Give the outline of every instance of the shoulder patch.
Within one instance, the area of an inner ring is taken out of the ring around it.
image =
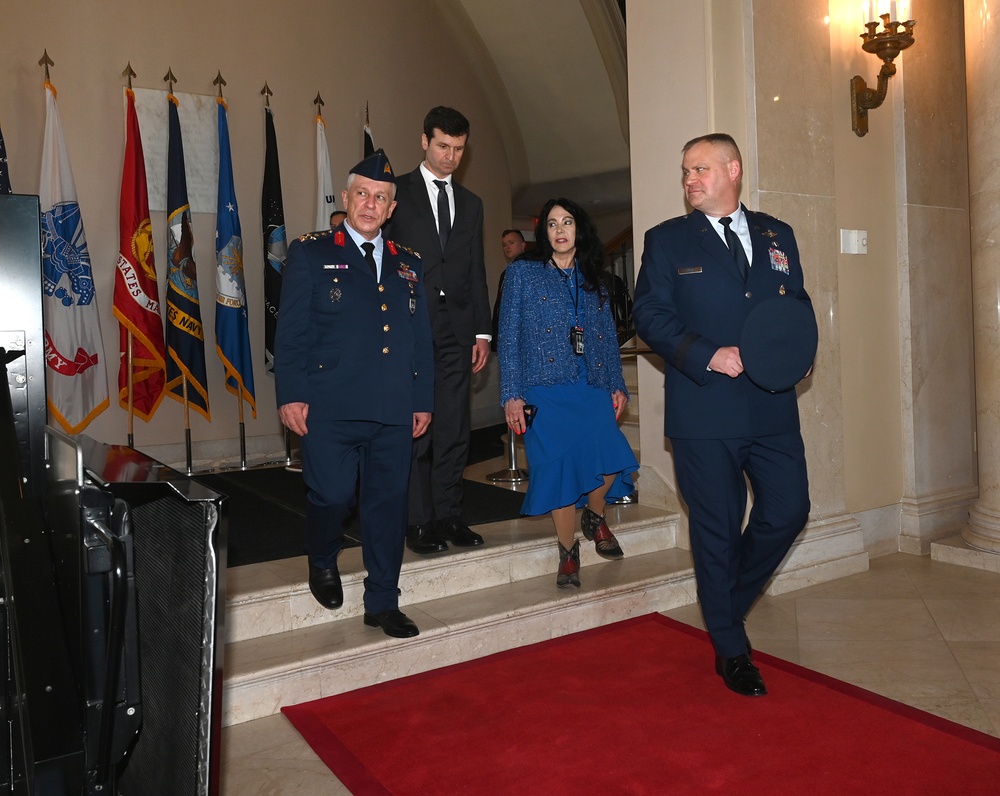
[[[394,241],[387,241],[387,245],[396,247],[402,250],[419,259],[420,259],[420,254],[411,248],[409,247]]]
[[[298,240],[301,242],[308,242],[322,239],[334,233],[332,229],[327,230],[323,230],[315,231],[299,236]]]
[[[688,219],[690,215],[682,215],[662,221],[656,227],[666,227],[678,224],[679,223]]]

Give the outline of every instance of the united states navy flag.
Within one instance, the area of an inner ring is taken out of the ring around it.
[[[264,259],[265,349],[265,368],[271,373],[274,369],[274,342],[279,310],[282,274],[287,253],[286,231],[283,210],[279,161],[273,115],[270,108],[265,108],[265,125],[266,145],[261,210],[263,233]]]
[[[222,97],[218,97],[219,172],[216,240],[217,278],[216,330],[217,350],[226,370],[226,389],[249,403],[256,419],[256,412],[253,373],[249,334],[241,229],[234,185],[226,103]]]
[[[168,232],[167,236],[168,256],[166,298],[167,390],[171,398],[183,401],[210,421],[203,329],[193,245],[192,221],[187,189],[183,145],[176,97],[171,92],[168,96],[168,125],[169,129],[167,191]]]

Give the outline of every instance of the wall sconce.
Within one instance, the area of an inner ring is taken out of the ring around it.
[[[880,22],[876,19],[876,4],[870,0],[863,7],[863,22],[866,32],[861,34],[863,51],[876,54],[884,62],[878,76],[877,89],[869,88],[863,78],[857,74],[851,80],[852,129],[860,137],[868,133],[868,110],[880,107],[886,96],[889,78],[897,72],[893,59],[914,43],[913,28],[916,23],[911,19],[901,23],[896,20],[897,16],[909,17],[909,2],[880,2],[878,10],[886,8],[887,12],[878,14],[883,30],[879,33],[875,32]]]

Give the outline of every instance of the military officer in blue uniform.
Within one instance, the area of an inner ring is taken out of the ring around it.
[[[385,153],[381,149],[351,169],[343,196],[347,218],[331,230],[304,236],[291,244],[284,271],[275,349],[276,397],[282,423],[301,438],[304,478],[308,490],[306,547],[311,592],[325,608],[339,608],[344,597],[336,558],[342,546],[344,520],[358,497],[363,558],[367,573],[364,583],[364,623],[395,637],[418,636],[418,627],[398,609],[398,586],[406,528],[408,474],[413,440],[427,431],[433,407],[433,351],[420,259],[413,251],[382,237],[381,228],[395,207],[395,177]]]
[[[816,327],[811,302],[806,290],[792,227],[768,215],[749,211],[739,200],[743,165],[737,144],[728,134],[713,134],[690,140],[683,150],[683,186],[691,214],[663,222],[646,233],[634,304],[636,332],[665,362],[665,434],[671,441],[679,490],[689,509],[690,536],[700,604],[716,653],[716,670],[730,690],[752,697],[767,693],[744,629],[744,617],[804,526],[810,509],[805,459],[794,383],[809,373],[816,346],[804,355],[806,364],[779,383],[761,387],[744,370],[740,347],[745,318],[760,304],[778,299],[777,308],[794,308]],[[754,504],[745,530],[741,528],[747,500],[746,479],[753,489]],[[808,336],[790,327],[786,336],[794,347]]]

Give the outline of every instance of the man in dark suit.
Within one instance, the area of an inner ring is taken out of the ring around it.
[[[395,176],[381,149],[352,168],[343,197],[347,218],[333,229],[304,236],[290,245],[283,280],[275,349],[276,396],[282,423],[301,438],[304,479],[308,490],[306,543],[310,591],[322,606],[338,609],[344,598],[336,557],[343,546],[343,523],[357,497],[360,510],[363,560],[368,574],[364,582],[364,623],[399,638],[419,635],[416,625],[398,609],[398,583],[404,548],[407,485],[412,442],[429,428],[433,403],[433,354],[420,259],[405,247],[383,238],[380,229],[395,207]]]
[[[527,245],[522,232],[517,229],[507,229],[502,232],[501,243],[507,265],[517,260],[521,259],[526,251]],[[498,283],[497,293],[493,308],[492,319],[492,333],[491,350],[496,352],[498,348],[499,314],[506,274],[506,268],[501,273]]]
[[[449,107],[434,107],[425,118],[422,139],[425,158],[417,169],[399,178],[398,204],[387,231],[393,238],[415,249],[421,256],[434,345],[435,365],[435,395],[434,418],[428,434],[414,443],[409,492],[409,524],[405,541],[412,551],[423,554],[447,550],[447,542],[460,546],[480,546],[484,539],[461,522],[464,471],[468,458],[470,435],[470,395],[472,374],[484,368],[490,352],[491,318],[483,248],[483,206],[481,200],[452,178],[462,159],[469,135],[469,123],[461,113]]]
[[[713,134],[691,140],[683,149],[683,186],[691,214],[666,221],[647,232],[633,309],[637,333],[665,362],[665,434],[671,439],[679,489],[689,509],[690,534],[700,604],[716,653],[716,670],[729,688],[748,697],[767,693],[744,629],[744,617],[806,523],[810,503],[795,389],[772,392],[759,387],[745,375],[739,347],[744,320],[758,304],[777,295],[805,304],[812,319],[812,304],[805,290],[793,229],[775,218],[749,210],[739,202],[743,163],[737,145],[729,135]],[[746,478],[753,489],[754,502],[746,528],[740,533],[747,500]]]

